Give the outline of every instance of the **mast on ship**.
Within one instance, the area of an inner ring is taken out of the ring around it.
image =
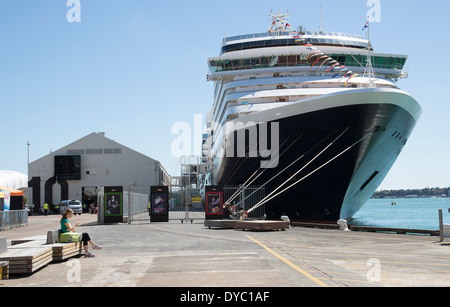
[[[372,51],[370,37],[370,25],[369,16],[368,18],[367,16],[368,20],[366,24],[363,29],[363,30],[367,28],[366,37],[367,35],[368,45],[368,55],[367,62],[363,77],[368,77],[369,79],[369,88],[375,88],[374,79],[374,72],[371,57],[372,59]]]
[[[280,34],[285,31],[292,30],[291,26],[287,21],[287,20],[290,16],[289,12],[283,13],[282,13],[279,9],[275,15],[271,10],[270,15],[271,20],[272,18],[272,23],[270,29],[269,27],[269,32],[271,33]]]

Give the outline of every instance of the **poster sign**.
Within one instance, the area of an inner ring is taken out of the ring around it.
[[[205,207],[205,217],[208,221],[208,219],[223,219],[223,191],[221,187],[215,186],[207,186],[205,190],[205,200],[206,198]]]
[[[150,210],[151,222],[169,222],[169,210],[168,206],[169,202],[169,192],[167,186],[155,186],[150,188]]]
[[[152,194],[152,202],[151,200],[152,206],[152,213],[162,215],[167,213],[167,194],[161,193],[154,193],[156,194]]]
[[[123,187],[104,187],[104,218],[105,223],[115,223],[119,222],[119,223],[123,221]]]
[[[11,198],[10,191],[3,191],[4,195],[4,211],[10,211],[10,200]]]

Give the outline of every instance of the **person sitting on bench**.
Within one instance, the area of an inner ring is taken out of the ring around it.
[[[61,219],[61,233],[74,232],[75,232],[75,228],[81,223],[78,222],[73,228],[69,222],[69,219],[73,217],[73,210],[71,209],[67,209],[63,215]],[[88,257],[95,257],[95,255],[91,254],[89,251],[89,245],[91,245],[93,249],[99,250],[103,248],[100,245],[96,244],[91,240],[90,236],[86,233],[82,233],[82,236],[83,246],[85,250],[85,256]]]

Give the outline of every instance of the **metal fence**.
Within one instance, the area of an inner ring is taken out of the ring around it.
[[[170,190],[169,211],[169,221],[178,221],[183,222],[204,221],[205,217],[205,210],[204,205],[200,202],[192,202],[192,197],[186,197],[186,191],[177,187]]]
[[[124,188],[123,195],[123,206],[122,210],[123,214],[123,221],[130,224],[133,222],[141,222],[150,223],[150,217],[148,211],[149,198],[149,194],[141,191],[134,191],[129,189],[125,190]],[[98,214],[98,223],[103,225],[104,221],[104,188],[100,187],[97,192]]]
[[[28,211],[26,210],[16,210],[12,211],[1,211],[0,214],[0,229],[1,231],[11,229],[9,228],[20,226],[24,226],[28,224]]]
[[[124,216],[127,216],[127,220],[128,224],[135,222],[145,223],[149,223],[150,221],[149,211],[148,207],[149,203],[149,194],[125,191],[123,195],[124,201]]]
[[[205,221],[205,207],[203,202],[186,202],[184,195],[186,193],[181,189],[171,189],[169,197],[169,221],[182,223],[186,222]],[[123,196],[124,207],[123,208],[124,216],[127,216],[127,220],[129,224],[134,223],[151,223],[148,206],[149,202],[149,194],[143,193],[124,191]],[[242,190],[240,185],[224,186],[224,202],[229,201],[231,196],[236,195],[229,203],[246,211],[254,206],[265,197],[265,188],[260,186],[250,186]],[[262,218],[265,213],[265,206],[263,205],[249,213],[249,218]]]
[[[182,223],[186,221],[192,222],[198,220],[203,221],[205,217],[204,209],[202,203],[185,203],[181,201],[180,192],[172,189],[169,196],[169,221],[177,221]],[[149,205],[149,194],[124,191],[123,197],[124,199],[124,216],[127,216],[127,220],[129,224],[134,223],[149,223],[151,222],[148,205]]]

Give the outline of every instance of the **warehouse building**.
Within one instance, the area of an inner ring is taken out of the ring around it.
[[[39,212],[41,206],[45,203],[49,204],[51,210],[63,200],[78,199],[88,206],[92,203],[96,204],[98,187],[122,186],[124,190],[133,185],[133,190],[140,193],[149,193],[150,186],[169,185],[170,177],[161,164],[157,161],[105,137],[104,133],[92,133],[29,164],[28,171],[28,196],[29,202],[35,205],[34,211]]]

